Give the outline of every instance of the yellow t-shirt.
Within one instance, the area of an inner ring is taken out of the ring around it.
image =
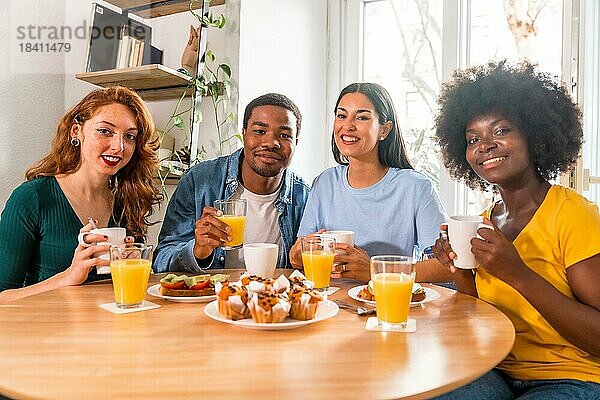
[[[498,367],[513,378],[525,380],[554,379],[574,379],[600,383],[600,358],[591,355],[572,344],[560,335],[517,290],[486,272],[484,268],[478,268],[476,275],[476,285],[479,298],[494,305],[511,319],[516,332],[515,344],[508,356]],[[526,265],[568,297],[575,299],[567,280],[566,273],[567,268],[600,252],[600,214],[596,204],[588,201],[573,190],[557,185],[551,187],[546,197],[532,218],[512,243]],[[483,214],[489,217],[491,208]]]

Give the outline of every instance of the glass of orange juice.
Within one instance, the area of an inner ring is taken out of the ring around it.
[[[224,215],[215,217],[231,227],[231,231],[230,235],[232,240],[225,243],[225,245],[221,247],[226,250],[236,249],[242,247],[246,222],[247,204],[247,200],[243,199],[231,199],[227,200],[218,200],[214,201],[214,207],[221,211]]]
[[[151,260],[152,246],[139,243],[126,243],[110,246],[110,266],[116,305],[120,308],[135,308],[143,306],[143,301],[145,297],[148,282],[151,271]]]
[[[416,330],[416,321],[408,318],[412,289],[415,278],[414,263],[411,257],[393,255],[371,256],[370,266],[376,304],[377,317],[381,330],[402,331],[410,332]]]
[[[315,289],[327,289],[330,284],[330,280],[335,252],[336,243],[334,238],[315,235],[313,236],[306,236],[301,238],[302,256],[302,260],[305,274],[307,278],[314,282]]]

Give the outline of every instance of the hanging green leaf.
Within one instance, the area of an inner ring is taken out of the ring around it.
[[[220,22],[218,26],[219,29],[221,29],[225,26],[227,21],[225,16],[222,13],[220,16]]]
[[[234,136],[241,142],[243,143],[243,137],[240,133],[236,133]]]
[[[222,70],[227,76],[229,78],[231,78],[231,69],[229,65],[224,63],[222,64],[220,64],[218,68]]]
[[[173,124],[179,128],[180,129],[185,129],[185,124],[181,117],[177,116],[174,116],[173,119]]]
[[[230,119],[233,123],[234,121],[235,116],[233,112],[230,112],[228,115],[228,119]]]
[[[214,63],[215,57],[215,56],[212,51],[212,49],[211,51],[210,49],[206,51],[206,57],[210,59],[212,63],[213,61]]]
[[[202,122],[203,120],[203,113],[199,109],[194,111],[194,120],[198,122]]]

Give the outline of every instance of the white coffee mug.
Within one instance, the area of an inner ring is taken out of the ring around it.
[[[269,278],[273,276],[277,264],[279,248],[278,244],[266,243],[245,243],[243,246],[244,261],[249,274],[256,275],[262,277]]]
[[[354,232],[347,230],[330,230],[319,235],[335,239],[336,244],[341,242],[350,246],[354,246]],[[332,277],[340,277],[341,268],[340,267],[341,263],[334,263],[332,273]],[[347,254],[346,251],[340,249],[336,249],[334,254],[343,255]]]
[[[321,234],[321,236],[326,237],[330,237],[335,239],[336,243],[344,243],[354,247],[354,232],[346,230],[330,230],[332,231],[327,231]],[[343,255],[343,251],[339,250]],[[338,253],[338,251],[335,252]]]
[[[92,245],[115,245],[124,243],[124,240],[126,236],[126,228],[113,227],[111,228],[101,228],[93,229],[88,232],[83,232],[78,235],[78,240],[79,244],[85,247],[88,247]],[[105,241],[94,243],[87,243],[84,241],[84,237],[89,234],[105,235],[109,238]],[[98,274],[110,274],[110,266],[97,266],[96,270]],[[100,259],[109,260],[109,252],[107,251],[99,256]]]
[[[456,257],[453,261],[455,267],[463,269],[472,269],[477,268],[477,263],[473,254],[471,251],[471,246],[470,242],[472,238],[477,237],[477,230],[483,222],[483,217],[479,216],[451,216],[448,222],[448,238],[453,251],[456,255]]]

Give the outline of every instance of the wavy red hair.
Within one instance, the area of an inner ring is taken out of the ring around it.
[[[112,104],[122,104],[130,109],[136,120],[138,132],[135,151],[130,161],[113,176],[108,181],[114,196],[113,218],[121,226],[125,227],[129,235],[139,238],[145,237],[149,224],[148,218],[153,212],[153,206],[161,202],[163,196],[155,185],[155,178],[158,165],[157,151],[160,143],[150,112],[139,95],[130,89],[119,85],[92,91],[62,117],[58,125],[50,153],[26,172],[26,179],[30,180],[43,176],[52,176],[75,173],[81,166],[80,147],[71,145],[71,131],[74,124],[78,123],[82,125],[96,114],[102,107]]]

